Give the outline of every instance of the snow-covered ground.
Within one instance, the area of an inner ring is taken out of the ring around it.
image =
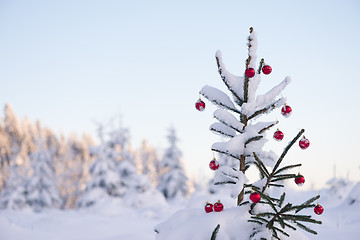
[[[155,239],[156,235],[154,231],[154,227],[168,218],[178,210],[184,208],[191,209],[198,214],[200,218],[209,216],[203,210],[204,203],[207,201],[216,201],[218,196],[201,193],[196,193],[188,200],[180,202],[165,204],[155,202],[142,209],[130,209],[122,205],[120,201],[110,201],[101,203],[94,207],[86,209],[59,211],[61,210],[49,210],[38,213],[34,213],[30,211],[24,211],[20,212],[4,210],[0,211],[0,240],[21,240],[25,239],[30,240],[58,240],[78,240],[82,239],[91,240],[146,240]],[[327,240],[331,239],[338,240],[360,240],[360,204],[351,200],[352,196],[356,195],[356,185],[353,191],[347,191],[347,196],[340,201],[334,192],[329,191],[322,193],[321,202],[325,210],[323,214],[315,218],[324,222],[322,225],[312,226],[318,233],[317,237],[308,233],[309,240]],[[317,193],[313,191],[294,191],[287,194],[290,201],[296,201],[296,199],[304,199]],[[214,213],[211,218],[217,215],[221,218],[221,214],[227,214],[226,209],[234,207],[230,199],[223,198],[222,201],[225,206],[225,210],[221,213]],[[343,191],[341,196],[345,196]],[[349,205],[350,200],[353,204]]]

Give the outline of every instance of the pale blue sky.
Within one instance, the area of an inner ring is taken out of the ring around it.
[[[264,92],[289,75],[293,80],[284,93],[294,111],[290,119],[285,119],[277,112],[270,116],[281,121],[279,126],[288,137],[287,141],[302,127],[312,144],[308,150],[292,149],[288,161],[303,163],[302,172],[306,177],[308,187],[312,184],[319,188],[333,173],[333,165],[337,163],[338,175],[346,176],[348,171],[351,179],[360,179],[360,158],[357,150],[360,118],[358,109],[360,104],[358,71],[360,48],[360,1],[255,1],[168,1],[13,1],[0,0],[0,106],[10,101],[19,117],[27,115],[33,120],[40,119],[44,124],[58,131],[62,130],[67,133],[84,131],[94,134],[96,128],[92,120],[105,121],[117,114],[122,114],[124,125],[130,128],[134,145],[139,145],[142,138],[147,138],[155,147],[166,148],[166,129],[173,124],[177,129],[188,170],[194,176],[210,175],[207,165],[212,157],[210,145],[219,139],[207,129],[213,121],[212,112],[216,109],[207,103],[207,111],[200,113],[195,110],[194,105],[201,87],[207,84],[223,89],[223,84],[217,72],[214,56],[216,50],[222,49],[224,61],[230,71],[239,75],[243,73],[246,56],[246,41],[249,26],[253,26],[259,35],[258,56],[264,58],[273,68],[273,74],[263,77],[259,92]],[[285,143],[279,144],[270,139],[268,147],[277,149],[279,154]]]

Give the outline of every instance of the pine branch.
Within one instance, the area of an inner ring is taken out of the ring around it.
[[[304,132],[306,130],[302,129],[297,135],[288,145],[284,150],[279,159],[275,165],[273,171],[274,172],[275,172],[286,155],[289,150],[294,144],[301,136]]]
[[[249,80],[248,75],[247,77],[244,73],[245,77],[244,86],[244,102],[247,102],[248,100],[248,92]],[[251,58],[250,55],[249,58]]]
[[[271,175],[270,173],[266,183],[263,188],[260,194],[262,194],[262,196],[267,196],[263,194],[270,183],[271,183],[289,178],[287,177],[273,179],[274,176],[277,169],[284,158],[289,150],[293,145],[301,136],[304,132],[306,130],[302,129],[297,135],[288,145],[284,150],[280,157],[277,161],[273,169]],[[255,206],[256,204],[257,203],[253,203],[251,206],[250,211],[251,212]],[[253,151],[253,155],[255,156],[256,155]],[[276,209],[274,206],[274,210],[276,211]]]
[[[273,209],[276,214],[278,214],[278,212],[273,202],[273,199],[272,199],[268,196],[262,192],[258,192],[260,195],[262,199],[266,200]]]
[[[259,171],[259,175],[260,179],[262,179],[266,177],[265,173],[261,168],[257,162],[254,162],[255,166],[257,167]]]
[[[287,204],[278,212],[282,214],[283,213],[291,210],[292,204],[290,203]]]
[[[296,228],[289,224],[285,222],[285,226],[295,231],[298,230]]]
[[[241,156],[234,155],[229,152],[220,150],[218,149],[213,148],[210,150],[226,155],[232,157],[236,159],[239,159],[240,157]]]
[[[315,235],[317,235],[317,232],[313,230],[312,230],[304,225],[300,223],[296,222],[297,226],[298,226],[304,230]]]
[[[278,175],[274,175],[274,178],[280,178],[285,177],[294,178],[298,176],[299,175],[293,174],[280,174]]]
[[[285,191],[280,198],[278,205],[279,203],[279,207],[281,207],[284,201],[285,197]]]
[[[247,201],[243,201],[245,202],[241,202],[239,206],[246,205],[244,204],[249,204],[251,202]]]
[[[285,236],[290,237],[290,235],[284,231],[276,227],[273,227],[275,230],[280,232],[285,235]]]
[[[228,174],[229,173],[225,173],[224,171],[221,171],[222,174],[230,178],[236,179],[239,180],[239,178],[237,176]],[[232,169],[235,171],[237,170]]]
[[[239,123],[234,116],[227,112],[228,111],[218,109],[218,110],[215,111],[213,116],[214,116],[215,120],[216,119],[221,123],[232,129],[236,131],[236,132],[243,133],[243,129],[244,125]],[[232,117],[235,122],[236,120],[236,124],[240,124],[240,126],[235,126],[227,119],[225,119],[230,117],[231,119]],[[228,116],[223,116],[225,114]]]
[[[262,179],[268,176],[264,175],[266,174],[261,167],[257,162],[254,162],[255,166],[258,168],[260,176],[260,179]]]
[[[218,182],[214,183],[214,185],[218,185],[231,184],[236,184],[236,182],[232,181],[225,181],[227,182],[224,181],[222,182]]]
[[[244,85],[244,102],[247,102],[248,100],[248,89],[249,83],[249,79],[244,73],[245,78]],[[250,65],[251,57],[249,53],[247,60],[246,61],[246,69],[249,68],[249,63]],[[248,41],[248,48],[250,52],[251,45],[252,47],[251,42],[252,40],[249,36]],[[250,31],[251,34],[253,32],[253,28],[251,26]]]
[[[283,175],[280,177],[272,177],[274,178],[270,180],[271,183],[284,180],[294,178],[298,175],[293,174],[289,174],[287,175]]]
[[[239,114],[241,114],[241,112],[240,111],[236,109],[226,105],[221,102],[214,99],[212,99],[206,95],[204,94],[202,94],[202,95],[214,104],[219,106],[225,109],[227,109]]]
[[[277,170],[278,171],[275,171],[274,175],[275,175],[283,171],[293,168],[302,166],[302,164],[294,164],[296,165],[292,165],[286,166]]]
[[[220,130],[213,127],[210,127],[210,130],[219,134],[225,137],[232,137],[230,138],[237,136],[235,135],[231,135],[224,132]]]
[[[258,72],[257,70],[258,74],[261,74],[261,70],[264,64],[264,59],[261,59],[258,70]]]
[[[215,229],[214,229],[212,233],[211,240],[216,240],[217,234],[220,228],[220,224],[218,224]]]
[[[270,174],[263,163],[259,158],[255,152],[253,152],[253,155],[256,161],[260,166],[259,165],[259,169],[261,168],[264,173],[264,174],[267,178],[271,175]]]
[[[282,99],[283,98],[281,98],[270,105],[264,108],[257,111],[249,117],[248,116],[248,120],[249,120],[261,114],[268,112],[270,110],[272,110],[276,108],[278,104]]]
[[[214,104],[219,106],[225,109],[230,110],[236,113],[241,114],[241,113],[236,107],[228,95],[222,91],[216,88],[206,85],[201,89],[199,93]]]
[[[272,127],[279,123],[277,120],[276,122],[262,129],[258,132],[260,134],[267,130],[268,130]]]
[[[285,224],[283,218],[282,220],[281,216],[278,215],[277,218],[277,220],[282,228],[284,229],[285,228]]]
[[[250,219],[246,221],[251,222],[258,223],[259,225],[263,225],[263,223],[259,221],[255,220],[252,220]]]
[[[221,78],[226,86],[236,99],[240,106],[244,103],[244,102],[231,87],[228,82],[228,81],[225,76],[222,72],[223,66],[221,66],[221,62],[217,56],[216,55],[216,59],[218,70],[219,75],[220,73]]]
[[[263,216],[266,217],[273,217],[277,214],[275,214],[271,212],[262,212],[264,213],[259,213],[255,216],[261,217]]]
[[[269,222],[268,221],[267,219],[256,216],[251,216],[251,218],[256,220],[261,221],[265,223]]]
[[[322,224],[322,222],[314,219],[312,219],[310,215],[302,215],[286,214],[282,214],[282,217],[285,219],[293,221],[300,221],[312,223],[317,224]]]
[[[249,139],[245,142],[245,146],[254,141],[261,140],[259,139],[263,138],[263,136],[257,136],[253,137]]]
[[[296,208],[295,214],[296,213],[302,210],[303,209],[315,206],[310,204],[320,198],[320,195],[318,195],[316,196],[311,198],[302,204],[298,206],[293,207]]]
[[[269,183],[268,186],[280,187],[284,187],[285,186],[281,184],[277,184]]]

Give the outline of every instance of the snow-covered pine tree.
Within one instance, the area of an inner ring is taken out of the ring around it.
[[[88,207],[95,204],[104,198],[109,197],[116,197],[123,196],[126,191],[126,187],[121,182],[119,174],[117,169],[117,165],[113,151],[109,147],[109,143],[105,142],[104,137],[104,127],[100,124],[98,127],[98,136],[100,140],[100,146],[92,148],[92,154],[98,156],[95,160],[91,165],[89,171],[91,178],[87,184],[84,192],[77,202],[77,207]]]
[[[108,197],[112,198],[116,198],[128,207],[138,208],[146,206],[146,204],[151,205],[153,200],[160,204],[166,202],[162,194],[153,187],[146,175],[140,175],[135,166],[135,157],[130,147],[128,130],[124,128],[120,128],[115,130],[111,130],[107,142],[103,136],[104,128],[101,124],[99,130],[99,137],[101,141],[100,147],[94,148],[93,154],[97,155],[97,159],[93,163],[90,168],[91,179],[87,184],[84,194],[78,201],[77,207],[85,207],[93,205]]]
[[[9,140],[8,141],[10,145],[10,151],[8,159],[7,158],[8,162],[15,161],[16,161],[17,156],[20,152],[21,150],[22,134],[20,126],[20,122],[16,115],[15,114],[12,107],[8,102],[5,106],[4,111],[4,123],[5,131]]]
[[[0,208],[5,209],[19,210],[28,207],[27,198],[26,179],[27,173],[23,167],[18,165],[19,164],[15,164],[8,168],[9,172],[10,170],[10,175],[6,182],[5,186],[3,190],[0,195]]]
[[[303,129],[290,141],[279,157],[272,151],[267,152],[262,149],[266,141],[266,131],[277,124],[277,121],[265,122],[256,121],[261,117],[276,108],[283,106],[286,115],[288,107],[284,106],[286,99],[282,97],[278,97],[282,91],[290,82],[290,78],[286,77],[282,82],[263,95],[255,95],[260,82],[262,71],[267,74],[271,72],[262,58],[256,72],[256,57],[257,41],[256,34],[251,27],[248,42],[248,57],[246,61],[244,76],[236,76],[232,74],[225,68],[220,51],[216,51],[216,63],[222,80],[230,92],[231,98],[224,92],[214,87],[204,86],[199,93],[209,100],[219,108],[214,112],[214,116],[218,121],[209,127],[212,131],[229,139],[224,142],[217,142],[212,145],[212,151],[231,157],[239,161],[239,168],[223,165],[216,170],[214,181],[216,185],[231,186],[231,197],[236,198],[237,207],[227,209],[222,213],[207,214],[203,211],[204,217],[197,212],[192,213],[186,212],[176,214],[167,221],[155,227],[159,239],[171,239],[175,231],[174,226],[180,230],[175,233],[183,232],[182,239],[204,239],[260,240],[287,239],[291,235],[291,239],[308,239],[294,230],[298,227],[311,233],[317,233],[303,223],[309,223],[322,224],[310,215],[299,214],[303,209],[315,207],[314,203],[320,196],[314,197],[299,205],[285,202],[286,193],[276,194],[284,186],[281,181],[298,177],[298,175],[287,172],[292,169],[301,166],[301,163],[282,167],[282,161],[290,149],[304,133]],[[259,180],[253,183],[247,183],[246,170],[253,165],[259,170]],[[193,223],[190,234],[185,228],[189,228],[189,222]],[[250,195],[251,202],[246,199],[243,195]],[[213,226],[211,231],[204,226]],[[216,212],[215,206],[206,204],[206,207],[213,206]],[[176,217],[181,215],[181,221]],[[201,221],[201,226],[195,223]],[[204,208],[207,212],[211,210]]]
[[[0,193],[3,188],[5,184],[7,177],[7,168],[10,150],[10,148],[8,138],[6,133],[5,128],[3,124],[3,120],[4,119],[0,118],[0,150],[1,148],[0,155]]]
[[[59,177],[59,185],[65,208],[73,208],[76,206],[76,202],[82,193],[84,192],[89,175],[88,171],[90,164],[94,160],[90,155],[89,149],[93,144],[91,138],[85,135],[83,135],[82,139],[78,139],[77,134],[72,134],[66,142],[64,136],[61,137],[59,141],[59,148],[56,160],[56,166],[57,174]]]
[[[136,162],[140,163],[141,167],[140,172],[141,173],[147,176],[150,180],[153,186],[157,186],[159,178],[159,172],[160,164],[159,159],[157,155],[156,149],[149,145],[146,139],[145,141],[145,138],[142,142],[140,149],[139,148],[137,152],[137,156],[138,160]]]
[[[112,155],[117,159],[116,163],[117,172],[119,173],[120,183],[124,191],[122,198],[125,205],[134,208],[140,208],[150,206],[155,203],[161,205],[166,203],[165,199],[157,189],[153,187],[149,178],[146,174],[141,171],[148,168],[142,164],[144,163],[141,158],[136,158],[136,153],[132,151],[130,140],[130,134],[128,128],[120,127],[110,132],[109,144],[112,150]]]
[[[0,187],[6,186],[2,195],[5,199],[2,199],[3,207],[9,207],[15,209],[21,208],[24,206],[22,198],[26,195],[24,189],[25,170],[24,165],[25,159],[27,156],[27,152],[23,145],[24,135],[21,128],[21,123],[14,111],[11,104],[7,103],[4,108],[4,125],[1,124],[0,131],[0,181],[1,179]]]
[[[33,174],[29,178],[26,185],[27,197],[27,202],[30,207],[35,211],[41,211],[42,209],[53,208],[58,208],[62,207],[62,200],[58,189],[57,184],[53,162],[52,154],[53,150],[46,148],[46,143],[40,138],[37,142],[37,149],[34,153],[30,154],[30,161],[32,165]]]
[[[164,195],[168,199],[174,199],[180,197],[185,197],[189,192],[189,182],[185,172],[181,158],[182,154],[180,150],[177,145],[178,140],[175,129],[173,127],[169,129],[168,139],[169,143],[169,147],[165,151],[164,155],[160,163],[160,171],[161,173],[158,188]]]

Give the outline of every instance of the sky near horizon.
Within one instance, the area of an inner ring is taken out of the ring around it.
[[[42,123],[58,132],[87,132],[95,136],[96,128],[95,122],[105,122],[120,114],[122,124],[130,129],[133,145],[138,146],[144,137],[155,147],[162,149],[167,147],[167,129],[171,126],[176,127],[188,172],[199,179],[211,175],[208,164],[213,155],[210,149],[212,143],[221,140],[207,129],[214,120],[211,113],[217,109],[208,102],[204,112],[195,111],[194,104],[199,96],[198,92],[206,84],[226,90],[217,72],[214,55],[217,49],[222,50],[224,63],[232,73],[242,76],[247,56],[247,40],[249,27],[253,25],[259,40],[257,55],[274,68],[270,76],[263,76],[258,92],[263,94],[289,75],[293,80],[283,93],[293,110],[292,116],[285,120],[277,109],[266,118],[280,120],[279,128],[285,133],[285,140],[279,144],[270,138],[267,148],[276,150],[279,156],[284,145],[303,127],[311,143],[306,152],[294,147],[287,157],[287,163],[302,163],[301,173],[307,178],[304,187],[321,187],[334,173],[335,164],[337,176],[348,177],[353,180],[360,180],[360,158],[358,152],[360,129],[357,125],[360,121],[359,67],[360,41],[360,1],[354,1],[262,1],[217,1],[213,0],[155,1],[83,1],[16,1],[1,0],[0,5],[0,105],[10,102],[19,117],[27,116],[32,120],[40,119]]]

